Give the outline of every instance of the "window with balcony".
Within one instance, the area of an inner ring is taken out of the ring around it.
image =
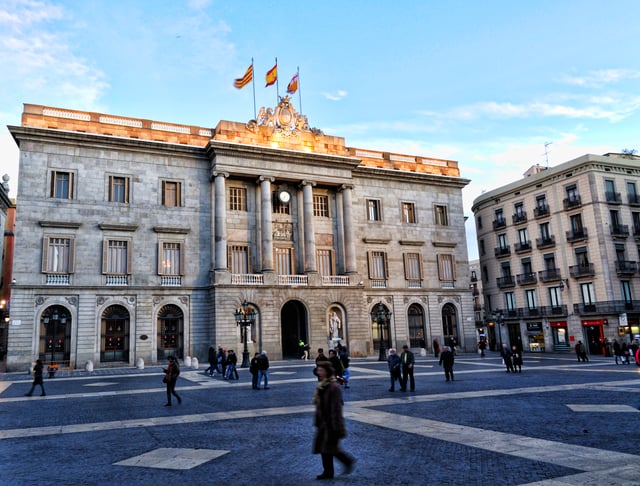
[[[169,277],[178,277],[183,275],[184,262],[183,241],[159,241],[159,253],[158,271],[159,275]]]
[[[518,230],[518,242],[515,248],[516,252],[525,252],[531,250],[531,242],[529,239],[528,232],[527,228],[523,228]]]
[[[409,224],[416,224],[416,219],[415,204],[410,202],[401,202],[402,214],[402,222]]]
[[[628,203],[631,205],[636,206],[640,205],[640,196],[637,191],[636,183],[630,181],[626,183]]]
[[[505,292],[504,294],[505,304],[505,308],[508,312],[508,316],[509,314],[510,313],[515,313],[516,309],[517,309],[516,304],[515,292]]]
[[[494,211],[494,215],[493,228],[496,229],[502,228],[506,226],[506,220],[504,216],[503,210],[504,209],[500,208]]]
[[[448,215],[448,210],[447,206],[443,205],[434,205],[435,223],[436,225],[445,226],[449,226]]]
[[[537,315],[539,311],[538,310],[537,292],[536,289],[528,289],[525,291],[525,295],[527,303],[527,309],[530,316]]]
[[[102,272],[106,277],[106,281],[107,285],[128,285],[128,277],[131,273],[131,239],[105,239],[103,242],[103,265]]]
[[[368,261],[369,279],[371,280],[374,287],[384,287],[387,278],[388,272],[386,252],[382,251],[368,251]]]
[[[414,287],[418,288],[421,286],[422,276],[422,261],[420,253],[405,253],[403,256],[404,261],[404,265],[405,279],[407,280],[409,288]]]
[[[318,271],[321,276],[328,276],[335,275],[335,270],[333,254],[333,249],[316,249],[317,261],[317,265]]]
[[[381,221],[382,219],[381,208],[381,204],[380,200],[374,199],[367,199],[367,217],[368,221]]]
[[[275,259],[276,274],[280,275],[294,275],[293,267],[294,269],[293,256],[293,249],[288,247],[274,247]]]
[[[580,293],[583,306],[585,311],[595,311],[596,298],[594,286],[592,282],[580,283]]]
[[[582,240],[586,238],[586,231],[583,225],[582,220],[581,214],[577,214],[570,216],[570,225],[571,229],[567,233],[567,241],[571,242],[576,241]]]
[[[74,173],[69,171],[63,171],[55,170],[50,173],[51,180],[50,197],[58,199],[74,199]]]
[[[437,254],[438,270],[438,276],[440,281],[443,286],[449,286],[453,287],[456,278],[455,271],[455,263],[454,256],[449,254]]]
[[[514,224],[522,223],[527,221],[526,211],[524,209],[524,204],[521,202],[514,204],[514,210],[515,212],[512,219]]]
[[[246,188],[242,187],[233,187],[232,185],[229,189],[229,196],[228,207],[229,211],[238,211],[247,212],[247,195]]]
[[[327,195],[313,195],[313,212],[315,217],[324,218],[329,218],[330,215],[329,210],[329,199]]]
[[[640,212],[632,212],[633,230],[633,234],[636,239],[640,238]]]
[[[125,204],[129,204],[130,179],[129,177],[110,175],[108,178],[108,198],[109,202],[113,202]]]
[[[565,188],[567,197],[563,200],[564,208],[566,209],[570,209],[581,206],[581,199],[576,184],[571,184]]]
[[[611,235],[615,237],[622,238],[628,236],[629,232],[628,227],[629,226],[621,224],[620,213],[618,210],[610,210],[610,227]]]
[[[536,218],[543,217],[549,215],[549,210],[546,198],[546,195],[537,195],[536,198],[536,206],[534,210],[534,214]]]
[[[249,247],[245,245],[229,245],[227,253],[228,263],[228,269],[231,274],[240,274],[245,275],[251,273],[249,270]]]
[[[161,204],[166,207],[182,207],[182,199],[181,182],[177,181],[167,180],[161,180],[161,195],[162,197]]]
[[[626,308],[628,309],[633,307],[632,292],[630,282],[627,280],[622,280],[621,283],[621,291],[624,303]]]
[[[47,274],[47,284],[58,284],[62,285],[69,284],[69,275],[74,273],[75,256],[74,247],[74,236],[58,235],[44,236],[43,243],[43,249],[42,272]]]
[[[557,286],[548,288],[549,300],[550,305],[552,309],[556,308],[560,308],[562,305],[562,295],[561,297],[562,292],[561,287]]]
[[[536,242],[538,248],[542,248],[551,246],[555,245],[555,238],[551,235],[550,224],[549,222],[539,224],[540,237]]]
[[[614,180],[608,179],[604,179],[605,191],[605,198],[608,203],[621,204],[621,195],[615,191],[615,184]]]

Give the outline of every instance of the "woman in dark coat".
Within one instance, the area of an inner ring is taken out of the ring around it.
[[[314,424],[317,429],[313,449],[313,454],[321,454],[323,467],[323,473],[317,476],[318,480],[334,478],[334,457],[344,464],[344,474],[348,474],[352,471],[355,459],[340,449],[339,441],[346,436],[346,429],[343,414],[343,408],[342,391],[334,376],[334,369],[329,361],[319,361],[316,370],[319,381],[313,400],[316,407]]]
[[[181,397],[176,393],[175,388],[178,377],[180,373],[179,365],[177,359],[173,356],[169,356],[168,360],[168,364],[167,368],[162,370],[165,372],[165,377],[164,379],[166,384],[167,402],[164,406],[171,406],[171,395],[175,396],[179,405],[182,402]]]
[[[37,359],[35,365],[33,369],[34,380],[33,381],[32,386],[29,392],[24,395],[27,396],[31,396],[36,386],[36,385],[40,385],[41,391],[41,396],[46,396],[45,390],[43,384],[43,364],[41,359]]]

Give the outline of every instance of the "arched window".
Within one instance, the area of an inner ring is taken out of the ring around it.
[[[455,340],[455,344],[459,344],[458,331],[457,314],[455,306],[449,303],[443,306],[442,311],[442,322],[443,334],[445,341],[446,345],[452,345],[452,339]]]
[[[424,313],[422,307],[416,304],[412,304],[408,310],[408,320],[409,332],[410,348],[426,348],[426,343],[424,327]]]
[[[70,360],[71,322],[71,313],[63,306],[55,305],[46,309],[41,316],[40,333],[39,358],[46,362],[57,362]]]
[[[162,307],[158,313],[157,328],[157,352],[158,360],[163,360],[172,355],[183,359],[183,325],[184,317],[181,309],[175,305],[169,304]]]
[[[130,316],[128,310],[122,306],[118,305],[112,305],[103,311],[101,321],[101,362],[116,362],[121,361],[128,362],[129,358],[129,330]]]

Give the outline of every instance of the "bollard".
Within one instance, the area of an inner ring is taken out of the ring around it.
[[[196,369],[196,371],[199,367],[199,361],[197,357],[193,357],[191,360],[191,365],[192,369]]]
[[[94,368],[94,366],[92,360],[87,360],[87,362],[85,364],[85,371],[89,372],[93,372]]]
[[[141,370],[144,369],[144,361],[141,357],[136,360],[136,368]]]
[[[186,367],[191,367],[191,360],[192,358],[190,356],[186,356],[184,359],[183,365]]]

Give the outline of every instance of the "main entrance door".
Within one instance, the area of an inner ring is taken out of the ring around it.
[[[283,307],[281,311],[281,331],[282,353],[283,358],[299,358],[298,342],[301,340],[308,344],[308,334],[307,313],[306,309],[302,303],[298,301],[289,301]]]

